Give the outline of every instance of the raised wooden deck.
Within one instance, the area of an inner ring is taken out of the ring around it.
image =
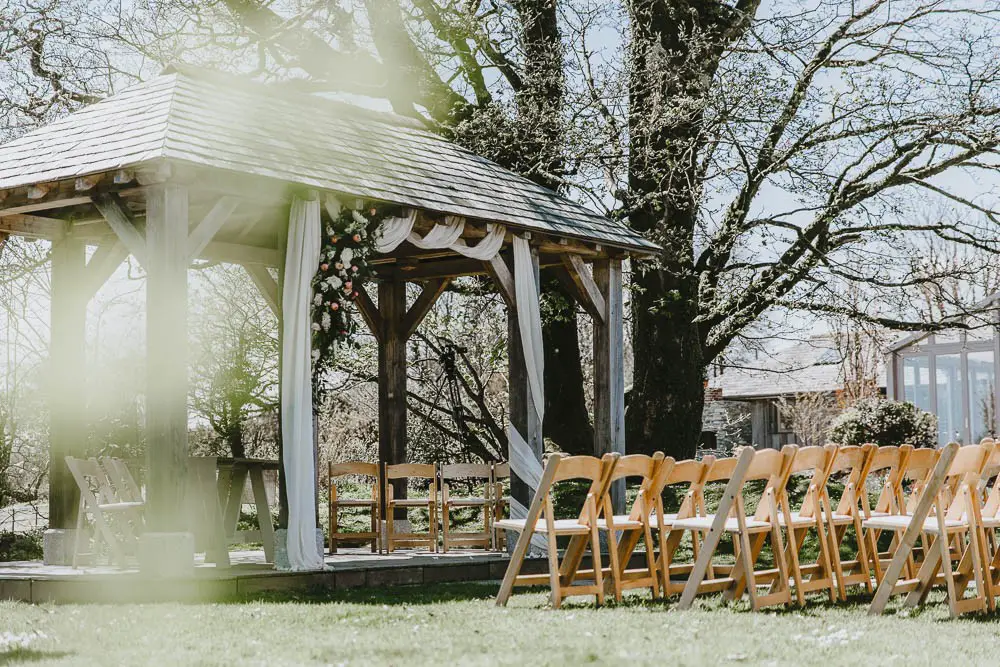
[[[221,600],[267,591],[306,591],[312,589],[332,590],[369,586],[373,587],[448,582],[498,580],[502,578],[509,559],[505,553],[466,550],[435,554],[423,552],[397,552],[390,555],[373,554],[367,549],[341,549],[338,554],[325,556],[326,570],[321,572],[279,572],[264,562],[263,551],[231,552],[232,567],[222,569],[198,560],[193,576],[180,579],[149,578],[135,569],[122,569],[109,566],[70,567],[45,565],[38,561],[0,562],[0,599],[11,599],[35,603],[197,601]],[[533,566],[545,572],[545,559],[539,559]]]

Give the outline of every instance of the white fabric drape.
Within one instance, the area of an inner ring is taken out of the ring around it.
[[[513,236],[515,294],[519,328],[532,402],[537,412],[539,423],[543,423],[544,411],[544,360],[539,301],[539,288],[534,264],[529,243],[523,237]]]
[[[462,218],[455,216],[447,216],[445,224],[437,224],[423,237],[416,233],[411,232],[408,238],[409,242],[415,246],[424,249],[448,248],[460,238],[465,226]]]
[[[487,224],[487,235],[474,246],[470,246],[461,238],[465,227],[465,220],[458,216],[447,216],[444,224],[436,224],[426,235],[421,236],[412,230],[416,217],[416,211],[411,209],[406,217],[386,219],[381,225],[376,247],[377,252],[384,254],[390,252],[406,241],[419,248],[426,249],[449,249],[469,258],[486,261],[496,256],[502,247],[507,229],[502,225]]]
[[[451,249],[469,258],[485,261],[490,260],[498,254],[503,245],[506,233],[506,228],[502,225],[487,224],[487,235],[474,246],[468,246],[464,239],[459,239],[451,245]]]
[[[414,209],[410,209],[405,217],[397,218],[387,218],[380,226],[380,233],[376,235],[375,249],[379,253],[384,254],[392,251],[409,237],[416,219],[417,211]]]
[[[315,494],[316,473],[313,446],[313,427],[311,377],[311,282],[319,261],[321,233],[319,200],[305,201],[295,197],[291,204],[282,299],[283,329],[282,333],[281,416],[284,467],[286,478],[288,503],[287,550],[291,570],[323,570],[324,562],[316,543]]]

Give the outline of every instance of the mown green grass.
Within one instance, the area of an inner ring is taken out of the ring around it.
[[[455,584],[246,599],[217,604],[80,605],[58,606],[0,602],[0,645],[6,632],[24,636],[39,632],[26,649],[0,650],[0,665],[450,665],[576,665],[584,663],[639,665],[789,664],[808,665],[996,665],[1000,623],[998,616],[950,620],[939,595],[923,610],[901,612],[897,605],[885,617],[868,617],[863,599],[834,606],[815,596],[805,609],[750,612],[745,602],[725,606],[718,595],[700,599],[693,611],[675,611],[672,603],[653,602],[639,594],[628,595],[624,604],[597,609],[584,599],[570,600],[561,610],[550,610],[544,590],[516,594],[505,609],[494,606],[495,584]]]

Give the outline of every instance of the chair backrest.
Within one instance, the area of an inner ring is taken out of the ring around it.
[[[819,503],[826,486],[832,465],[837,455],[837,446],[832,444],[821,446],[809,446],[800,448],[795,452],[791,462],[788,466],[788,476],[806,473],[811,473],[810,484],[798,510],[800,516],[811,517],[817,515]],[[787,491],[788,479],[781,491],[781,503],[789,505],[789,497]]]
[[[120,500],[126,502],[143,502],[142,492],[124,461],[114,457],[102,457],[99,462],[105,471],[106,475]]]
[[[328,466],[328,473],[331,480],[338,477],[351,476],[360,476],[378,478],[379,465],[375,463],[361,462],[352,462],[334,463],[330,462]]]
[[[491,479],[491,466],[488,464],[458,463],[460,464],[446,464],[441,466],[440,475],[442,480],[457,479],[478,479],[487,480]]]
[[[663,452],[655,452],[652,456],[641,454],[626,455],[619,458],[609,478],[609,482],[631,478],[639,478],[641,482],[630,512],[629,517],[635,519],[643,515],[648,516],[655,503],[655,497],[662,489],[662,481],[670,472],[662,468],[665,463],[669,468],[673,468],[673,459],[664,457]],[[605,513],[609,513],[611,508],[609,496],[605,496]]]
[[[693,459],[675,462],[665,476],[659,490],[660,500],[658,507],[662,510],[662,497],[663,491],[666,487],[684,484],[688,485],[677,513],[678,518],[687,518],[704,513],[703,489],[709,472],[716,460],[714,456],[709,455],[700,460]]]
[[[842,446],[838,448],[828,475],[828,482],[835,475],[846,475],[844,482],[844,491],[838,503],[835,514],[848,515],[863,508],[859,505],[862,496],[868,492],[865,487],[870,464],[878,447],[872,444],[866,444],[861,446]]]
[[[600,458],[585,455],[569,456],[557,453],[549,456],[546,460],[546,466],[555,465],[556,469],[551,479],[551,483],[546,492],[549,505],[551,507],[551,492],[554,485],[562,482],[574,480],[581,481],[589,481],[590,485],[587,492],[587,497],[593,497],[596,508],[600,508],[610,485],[611,477],[620,457],[617,453],[606,454]],[[587,508],[582,506],[579,515],[581,521],[587,519]]]
[[[745,481],[768,480],[754,514],[754,518],[758,520],[772,520],[770,505],[764,501],[768,494],[772,494],[779,502],[784,496],[793,463],[799,449],[798,445],[790,444],[784,446],[779,450],[770,449],[758,451],[748,470]],[[740,505],[742,509],[742,497]]]
[[[429,479],[435,482],[437,475],[437,468],[436,464],[387,464],[385,467],[385,475],[387,480],[406,479]]]
[[[900,506],[905,507],[908,514],[912,512],[926,484],[928,478],[935,468],[940,455],[940,450],[930,448],[910,449],[905,451],[901,464],[902,469],[899,486],[897,490]],[[907,481],[911,482],[908,494],[903,484]]]
[[[510,464],[506,462],[501,463],[494,463],[492,467],[493,469],[493,476],[494,480],[498,481],[502,479],[509,479],[511,475],[510,468]]]
[[[77,485],[83,500],[96,512],[99,504],[112,503],[117,501],[115,494],[109,482],[107,474],[95,458],[82,459],[66,456],[65,461]]]
[[[873,511],[885,513],[897,514],[901,511],[898,503],[902,472],[902,466],[913,446],[905,445],[901,447],[893,446],[876,446],[869,459],[864,475],[866,480],[884,476],[883,483]],[[870,516],[872,510],[869,505],[867,490],[860,494],[864,506],[866,516]]]

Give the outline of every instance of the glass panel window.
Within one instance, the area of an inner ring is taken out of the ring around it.
[[[970,405],[970,433],[972,442],[977,442],[986,437],[992,437],[995,432],[995,364],[993,351],[968,352],[969,393]]]
[[[928,357],[924,356],[917,357],[905,357],[902,361],[903,385],[903,400],[912,403],[923,410],[932,411],[930,403],[930,374]]]
[[[961,442],[963,438],[963,384],[961,380],[961,354],[947,354],[935,356],[936,368],[937,415],[938,419],[939,443],[945,444],[951,441]]]
[[[961,342],[961,332],[957,330],[948,330],[935,333],[933,340],[934,344],[942,344],[957,343]]]

